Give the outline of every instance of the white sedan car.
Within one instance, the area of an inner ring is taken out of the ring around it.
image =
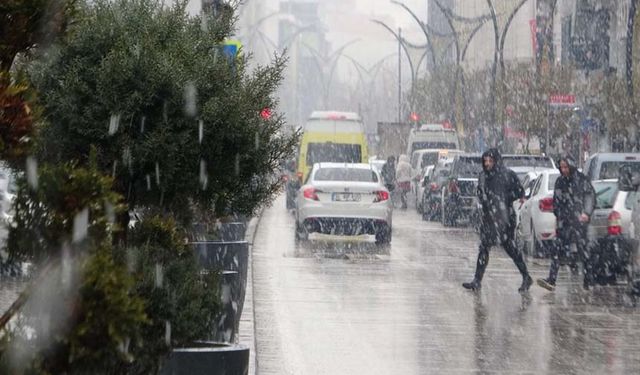
[[[527,200],[531,195],[531,193],[538,177],[545,170],[553,171],[556,169],[539,169],[536,171],[529,171],[521,175],[519,174],[518,176],[524,189],[526,198]],[[518,200],[513,202],[513,207],[516,213],[516,224],[520,223],[520,215],[523,204]]]
[[[376,243],[385,244],[391,242],[392,232],[392,206],[389,192],[384,186],[379,173],[369,164],[325,163],[317,163],[313,167],[306,182],[299,190],[297,195],[296,224],[296,240],[307,240],[310,233],[316,233],[340,235],[357,235],[366,234],[375,235]]]
[[[530,186],[530,190],[526,201],[522,204],[519,215],[520,219],[516,231],[516,242],[528,255],[535,256],[544,256],[548,247],[552,246],[556,236],[556,220],[553,210],[553,193],[556,180],[560,175],[559,171],[550,169],[540,173],[536,179]]]

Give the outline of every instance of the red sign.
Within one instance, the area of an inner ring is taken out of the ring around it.
[[[575,95],[567,94],[554,94],[549,96],[549,104],[556,105],[574,105],[575,103]]]

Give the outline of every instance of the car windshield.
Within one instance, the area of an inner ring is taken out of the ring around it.
[[[455,169],[453,172],[457,177],[466,178],[476,178],[482,170],[482,165],[480,157],[461,157],[455,164]]]
[[[316,163],[325,162],[339,162],[356,163],[361,162],[361,146],[358,144],[347,144],[325,143],[309,143],[307,153],[306,161],[308,166],[311,166]]]
[[[524,155],[520,156],[503,156],[503,164],[507,167],[528,167],[553,168],[554,166],[550,158],[546,157],[538,156]]]
[[[438,153],[429,152],[422,155],[422,166],[435,165],[438,161]]]
[[[596,193],[596,209],[603,209],[612,208],[616,194],[617,190],[617,181],[613,181],[611,182],[598,182],[593,184],[594,189]]]
[[[319,168],[314,175],[314,181],[342,181],[365,182],[378,182],[378,178],[376,173],[369,169],[353,168]]]
[[[620,168],[624,166],[628,167],[633,172],[640,172],[640,162],[636,161],[608,161],[602,163],[600,169],[599,179],[615,179],[619,178]]]

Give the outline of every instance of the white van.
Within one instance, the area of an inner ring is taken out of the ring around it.
[[[409,136],[406,155],[412,155],[414,151],[422,149],[460,149],[459,141],[457,133],[455,130],[448,128],[441,124],[423,124],[420,128],[411,130]]]

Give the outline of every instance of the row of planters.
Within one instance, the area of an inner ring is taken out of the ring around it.
[[[0,157],[18,172],[18,190],[6,250],[12,263],[28,262],[33,265],[32,281],[0,321],[0,373],[30,374],[93,373],[121,374],[178,373],[246,374],[248,349],[213,348],[212,342],[236,343],[246,284],[248,245],[244,239],[245,221],[220,224],[233,213],[249,218],[281,188],[273,170],[292,153],[298,136],[283,132],[283,116],[260,117],[260,110],[277,106],[273,95],[282,76],[283,61],[277,57],[272,65],[247,70],[247,56],[230,60],[219,57],[220,47],[232,28],[233,10],[228,7],[214,17],[191,17],[185,12],[186,1],[167,7],[154,0],[44,0],[27,3],[8,2],[2,21],[12,35],[0,41]],[[142,213],[143,220],[130,221],[131,212]],[[228,365],[212,361],[218,351]]]
[[[212,239],[206,234],[210,231],[195,230],[198,234],[195,241],[189,244],[194,251],[203,273],[219,272],[220,297],[221,309],[215,317],[213,323],[213,329],[209,340],[196,341],[189,347],[173,349],[167,361],[161,370],[161,374],[248,374],[249,368],[249,348],[238,344],[239,326],[245,298],[249,257],[249,247],[245,237],[247,224],[245,220],[237,222],[224,222],[217,226],[217,239]]]

